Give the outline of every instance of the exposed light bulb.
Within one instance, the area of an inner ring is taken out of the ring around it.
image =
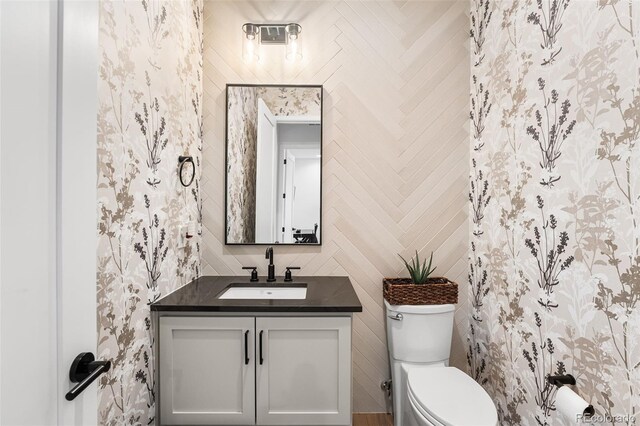
[[[287,51],[286,56],[287,60],[291,61],[295,61],[296,59],[300,59],[302,56],[299,50],[299,46],[297,41],[295,40],[291,40],[293,41],[290,41],[287,47]]]
[[[251,62],[255,60],[259,60],[259,56],[257,50],[256,41],[254,38],[253,40],[249,39],[245,39],[243,46],[243,59],[247,62]]]
[[[259,29],[257,25],[251,24],[245,24],[243,27],[243,31],[245,35],[243,38],[243,58],[245,62],[251,62],[259,60],[259,53],[258,40],[257,36]]]
[[[301,26],[297,24],[289,24],[286,28],[287,37],[286,56],[286,60],[293,61],[302,59],[302,41],[300,36],[301,30]]]

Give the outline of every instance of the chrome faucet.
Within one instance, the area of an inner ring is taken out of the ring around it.
[[[265,258],[269,259],[268,272],[267,282],[272,282],[276,281],[275,274],[275,267],[273,261],[273,249],[274,248],[270,247],[266,249]]]

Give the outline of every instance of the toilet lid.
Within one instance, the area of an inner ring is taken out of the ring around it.
[[[495,407],[489,396],[480,385],[460,370],[452,367],[432,367],[434,368],[413,369],[408,372],[408,390],[415,401],[424,412],[446,426],[496,426],[498,419]]]

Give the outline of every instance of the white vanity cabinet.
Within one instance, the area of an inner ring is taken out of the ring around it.
[[[256,374],[256,416],[258,425],[350,425],[351,418],[351,317],[259,317],[256,321],[256,334],[258,338],[258,350]],[[260,345],[262,345],[262,359],[260,355]]]
[[[160,425],[295,425],[300,426],[351,425],[351,316],[262,316],[256,315],[242,317],[222,316],[160,316],[159,321],[159,336]],[[245,346],[245,335],[249,340]]]
[[[165,425],[255,425],[255,333],[255,317],[187,317],[165,316],[159,318],[159,351],[160,407],[161,423]]]

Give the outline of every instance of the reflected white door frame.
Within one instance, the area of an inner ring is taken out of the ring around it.
[[[283,228],[283,243],[293,243],[294,204],[295,200],[295,157],[288,148],[284,153],[285,157],[284,172],[284,193],[285,195],[282,200]]]

